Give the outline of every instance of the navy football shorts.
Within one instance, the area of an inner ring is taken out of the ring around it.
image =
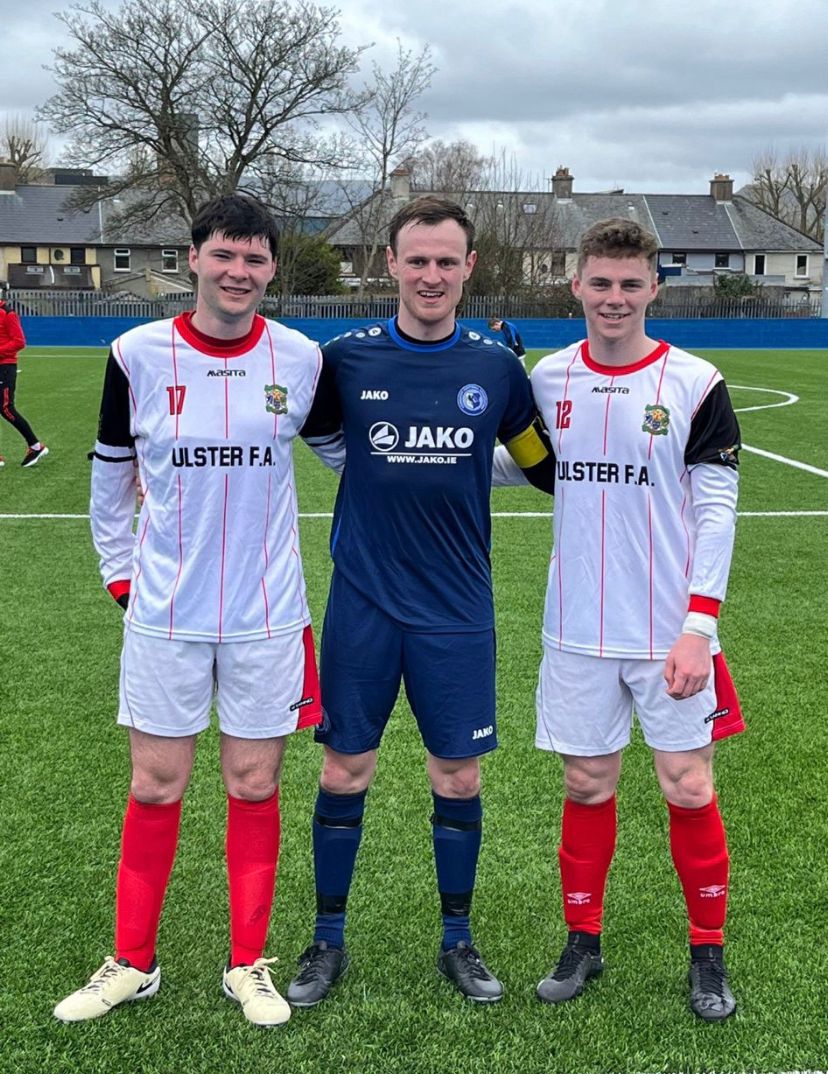
[[[354,754],[377,749],[403,682],[425,746],[432,755],[446,759],[472,757],[491,751],[497,744],[495,712],[495,630],[449,633],[429,633],[408,629],[366,599],[334,569],[322,636],[320,681],[324,722],[315,730],[315,738],[338,752]]]

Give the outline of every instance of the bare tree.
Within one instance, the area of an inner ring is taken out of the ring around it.
[[[534,292],[549,285],[563,273],[564,251],[558,212],[554,199],[545,194],[525,190],[528,183],[514,156],[503,153],[491,159],[484,170],[478,189],[468,195],[466,206],[475,223],[478,262],[469,283],[469,292],[508,298]]]
[[[351,205],[351,219],[358,225],[363,255],[358,293],[363,294],[369,274],[377,271],[377,253],[384,243],[389,214],[389,183],[393,162],[404,160],[413,154],[426,136],[424,128],[425,114],[414,109],[414,102],[430,85],[435,69],[428,44],[417,53],[404,48],[398,39],[396,67],[385,72],[376,61],[372,65],[372,80],[364,85],[364,103],[346,118],[353,133],[351,168],[358,173],[369,176],[373,187],[373,196]]]
[[[494,159],[481,154],[474,144],[465,140],[459,140],[448,144],[438,139],[425,144],[408,162],[411,172],[411,185],[415,189],[463,195],[480,187],[487,169],[493,167]]]
[[[356,100],[346,87],[364,49],[340,46],[337,12],[305,0],[203,0],[196,6],[185,0],[127,0],[116,12],[103,7],[99,0],[87,0],[58,15],[75,43],[73,48],[57,48],[52,70],[61,89],[39,111],[58,133],[71,136],[68,161],[118,175],[103,192],[91,191],[92,198],[129,191],[121,221],[138,227],[166,214],[189,220],[204,198],[255,184],[260,163],[278,158],[287,164],[324,162],[329,145],[319,139],[319,118],[350,111]]]
[[[0,133],[0,154],[17,167],[19,183],[33,183],[42,177],[47,158],[48,138],[34,120],[22,115],[8,115]]]
[[[828,156],[824,150],[811,151],[805,148],[790,151],[781,160],[772,146],[759,155],[753,162],[754,181],[741,192],[755,204],[818,241],[822,241],[828,181]]]

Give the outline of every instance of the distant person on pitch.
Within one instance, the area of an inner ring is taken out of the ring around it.
[[[19,353],[27,344],[18,315],[14,311],[6,310],[4,298],[0,297],[0,414],[23,438],[28,446],[21,464],[25,469],[34,465],[49,453],[49,449],[37,438],[28,422],[15,407],[15,394]],[[0,455],[0,467],[5,466],[5,460]]]
[[[519,359],[522,365],[525,367],[525,357],[526,351],[519,333],[516,326],[510,321],[497,317],[490,319],[489,324],[490,329],[503,335],[505,344],[512,350]]]

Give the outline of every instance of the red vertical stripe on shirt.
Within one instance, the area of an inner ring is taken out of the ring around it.
[[[612,395],[611,393],[606,396],[603,442],[603,453],[605,457],[607,453],[608,424],[610,405]],[[615,379],[614,377],[610,379],[610,385],[612,388]]]
[[[670,352],[669,348],[665,353],[661,363],[661,368],[656,395],[655,404],[660,403],[661,390],[667,363]],[[648,460],[652,457],[652,453],[654,445],[655,437],[651,435],[648,450]]]
[[[562,402],[566,400],[568,395],[570,376],[570,372],[575,362],[580,355],[580,349],[573,357],[567,367],[564,389],[563,398]],[[563,429],[562,425],[558,432],[557,453],[560,457]]]
[[[177,357],[175,321],[171,322],[171,355],[173,370],[173,390],[174,396],[172,405],[174,410],[175,424],[175,439],[179,439],[180,425],[180,411],[178,391]]]
[[[222,642],[224,584],[226,555],[227,533],[227,517],[229,494],[229,475],[225,474],[224,483],[224,499],[222,517],[221,550],[219,592],[218,638],[218,642]]]
[[[606,507],[606,491],[602,489],[601,500],[601,548],[600,571],[599,634],[599,655],[603,656],[604,618],[605,567],[605,561]]]
[[[176,477],[178,501],[178,566],[174,585],[170,600],[170,615],[169,638],[173,638],[174,624],[174,611],[175,599],[183,568],[183,561],[184,557],[183,548],[183,495],[181,475],[177,473]]]
[[[261,578],[261,582],[264,605],[265,627],[267,632],[267,638],[271,637],[269,622],[269,606],[266,583],[266,576],[269,564],[268,537],[271,495],[272,491],[272,476],[268,473],[263,542],[264,570]]]
[[[653,651],[654,629],[654,553],[653,536],[652,513],[652,495],[648,493],[648,529],[649,551],[649,658],[654,660]]]

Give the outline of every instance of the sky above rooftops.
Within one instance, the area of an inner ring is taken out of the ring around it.
[[[819,149],[828,146],[828,83],[824,55],[828,32],[827,0],[778,0],[765,6],[749,0],[526,0],[515,3],[487,0],[454,0],[448,5],[412,5],[409,0],[336,0],[345,42],[374,45],[365,63],[393,64],[398,40],[415,50],[429,42],[437,71],[430,90],[419,100],[430,136],[448,141],[464,137],[485,153],[512,153],[526,189],[548,189],[548,179],[560,164],[570,168],[578,192],[623,188],[629,192],[706,193],[713,172],[729,172],[738,187],[750,180],[752,160],[770,146],[783,156],[789,149]],[[23,4],[3,3],[4,54],[15,59],[0,70],[0,112],[28,113],[55,89],[47,70],[55,46],[68,44],[63,25],[52,15],[68,6],[57,0],[29,0]],[[104,7],[119,7],[115,0],[104,0]]]

